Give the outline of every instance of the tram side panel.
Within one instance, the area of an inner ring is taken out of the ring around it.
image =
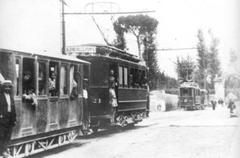
[[[124,89],[126,88],[119,88],[118,93],[118,100],[119,104],[118,111],[125,111],[130,110],[128,111],[142,110],[146,110],[147,100],[147,91],[146,89],[130,88]]]
[[[3,51],[0,55],[0,59],[7,59],[5,63],[1,62],[0,67],[3,72],[3,76],[7,79],[13,80],[14,86],[14,98],[16,110],[17,118],[16,124],[13,129],[12,134],[12,145],[16,143],[20,144],[23,142],[22,140],[30,142],[34,140],[52,136],[52,134],[57,135],[64,132],[69,131],[73,129],[78,129],[82,126],[83,122],[83,115],[82,92],[82,87],[78,87],[78,96],[74,99],[70,99],[70,92],[64,96],[59,95],[52,97],[47,93],[44,95],[39,95],[37,90],[39,86],[37,82],[40,77],[38,73],[39,61],[45,61],[47,67],[49,64],[49,60],[52,60],[47,57],[34,57],[31,55],[20,52],[10,52],[6,53]],[[23,67],[23,59],[26,58],[33,61],[31,66],[33,67],[34,83],[37,88],[35,89],[36,93],[37,104],[33,105],[28,103],[23,100],[23,87],[22,83],[24,70]],[[77,84],[82,84],[83,78],[78,78]],[[63,62],[66,63],[70,66],[73,62],[65,61]],[[60,66],[61,60],[54,59]],[[76,66],[81,66],[81,64],[75,62]],[[46,85],[48,85],[47,76],[46,78]],[[49,72],[45,72],[48,76]],[[67,81],[69,82],[69,78]]]

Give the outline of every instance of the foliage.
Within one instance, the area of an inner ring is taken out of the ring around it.
[[[118,48],[123,50],[126,49],[126,41],[124,37],[124,31],[121,26],[118,22],[117,20],[116,22],[114,22],[113,26],[115,31],[117,35],[117,37],[113,44],[114,46]]]
[[[121,47],[124,47],[124,42],[123,33],[132,33],[136,38],[137,44],[138,46],[139,56],[141,59],[141,46],[143,46],[143,42],[146,36],[151,36],[156,33],[156,29],[158,24],[158,21],[157,20],[146,15],[139,14],[141,15],[130,15],[125,17],[123,16],[119,17],[117,21],[113,24],[115,32],[116,32],[117,36],[117,41],[119,41]]]
[[[205,39],[203,35],[203,33],[200,29],[198,32],[197,38],[198,37],[197,49],[198,53],[198,71],[196,75],[197,75],[197,81],[200,85],[200,87],[204,87],[204,83],[206,79],[204,78],[206,78],[205,74],[207,70],[208,57],[207,56],[207,49]]]
[[[163,72],[157,72],[157,73],[156,77],[152,80],[152,89],[177,89],[178,87],[178,83],[176,79],[168,76],[164,74],[166,73]]]
[[[177,65],[176,70],[178,74],[178,79],[180,83],[183,82],[190,81],[188,80],[193,80],[195,65],[195,64],[189,56],[188,55],[187,59],[183,59],[182,57],[181,61],[178,57],[177,59],[177,63],[176,63]]]
[[[216,38],[211,35],[211,40],[209,45],[211,45],[208,48],[202,31],[200,29],[197,36],[198,38],[197,48],[198,52],[198,70],[196,74],[197,81],[200,85],[200,87],[205,87],[209,89],[214,89],[214,80],[217,75],[221,75],[220,64],[220,62],[218,58],[218,46],[219,42],[217,38]],[[206,81],[209,80],[208,82]]]

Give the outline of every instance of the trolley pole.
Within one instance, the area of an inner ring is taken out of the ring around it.
[[[65,56],[66,52],[64,51],[66,51],[66,47],[65,32],[65,25],[64,10],[64,5],[67,4],[63,1],[65,0],[61,0],[61,11],[62,23],[61,21],[62,25],[62,54],[64,54]]]

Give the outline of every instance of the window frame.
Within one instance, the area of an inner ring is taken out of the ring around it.
[[[37,59],[37,76],[36,80],[37,84],[36,92],[37,96],[47,96],[49,91],[48,87],[48,83],[49,69],[49,63],[48,61],[43,59],[39,59],[38,61]],[[44,83],[45,87],[45,93],[41,95],[39,93],[39,73],[40,63],[44,64],[45,66],[45,71],[46,69],[45,74],[45,85]]]
[[[33,79],[32,83],[33,82],[34,91],[32,92],[36,94],[37,90],[37,81],[36,83],[37,79],[36,81],[37,73],[37,69],[36,64],[37,66],[35,58],[30,57],[28,56],[24,56],[23,58],[22,56],[22,61],[21,66],[22,64],[21,79],[22,90],[21,90],[22,92],[21,93],[23,94],[24,87],[23,86],[23,76],[24,78],[23,74],[25,70],[24,69],[24,59],[30,60],[34,61],[32,62],[33,66],[33,70],[32,75]]]
[[[119,87],[123,87],[124,83],[123,82],[123,66],[119,65],[118,68],[118,79]]]
[[[50,71],[49,71],[51,67],[51,63],[54,63],[55,67],[56,65],[57,71],[56,73],[55,71],[56,75],[56,86],[55,84],[57,93],[58,94],[51,96],[49,90],[49,86],[47,86],[47,93],[50,98],[55,98],[60,96],[60,62],[56,60],[52,60],[50,59],[48,63],[48,68],[47,66],[48,70],[47,69],[48,73],[47,85],[49,85]]]
[[[59,74],[60,72],[59,79],[59,96],[69,96],[69,87],[70,89],[69,84],[69,69],[70,65],[67,63],[61,63],[60,66],[60,70]],[[65,94],[63,90],[63,94],[61,94],[61,89],[62,77],[62,73],[61,75],[62,71],[61,72],[62,68],[63,67],[67,68],[64,70],[66,70],[65,75],[66,90],[66,92]]]
[[[17,73],[16,65],[15,68],[15,80],[14,78],[15,82],[14,91],[14,96],[17,97],[21,97],[22,95],[22,71],[23,67],[22,64],[22,60],[21,56],[15,56],[14,60],[14,64],[17,65],[16,62],[18,59],[19,63],[19,68]],[[19,94],[16,93],[18,92]],[[18,74],[18,78],[17,76]]]

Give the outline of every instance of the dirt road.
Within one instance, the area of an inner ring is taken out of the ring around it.
[[[96,134],[84,138],[80,138],[73,144],[69,145],[33,156],[32,158],[44,157],[45,158],[106,158],[228,158],[235,158],[239,143],[236,139],[239,138],[239,124],[240,122],[238,117],[230,118],[228,110],[226,107],[219,107],[214,111],[209,108],[204,110],[194,111],[182,111],[182,110],[167,112],[159,112],[151,113],[150,117],[144,121],[133,127],[122,130],[123,129],[117,129],[103,130]]]

